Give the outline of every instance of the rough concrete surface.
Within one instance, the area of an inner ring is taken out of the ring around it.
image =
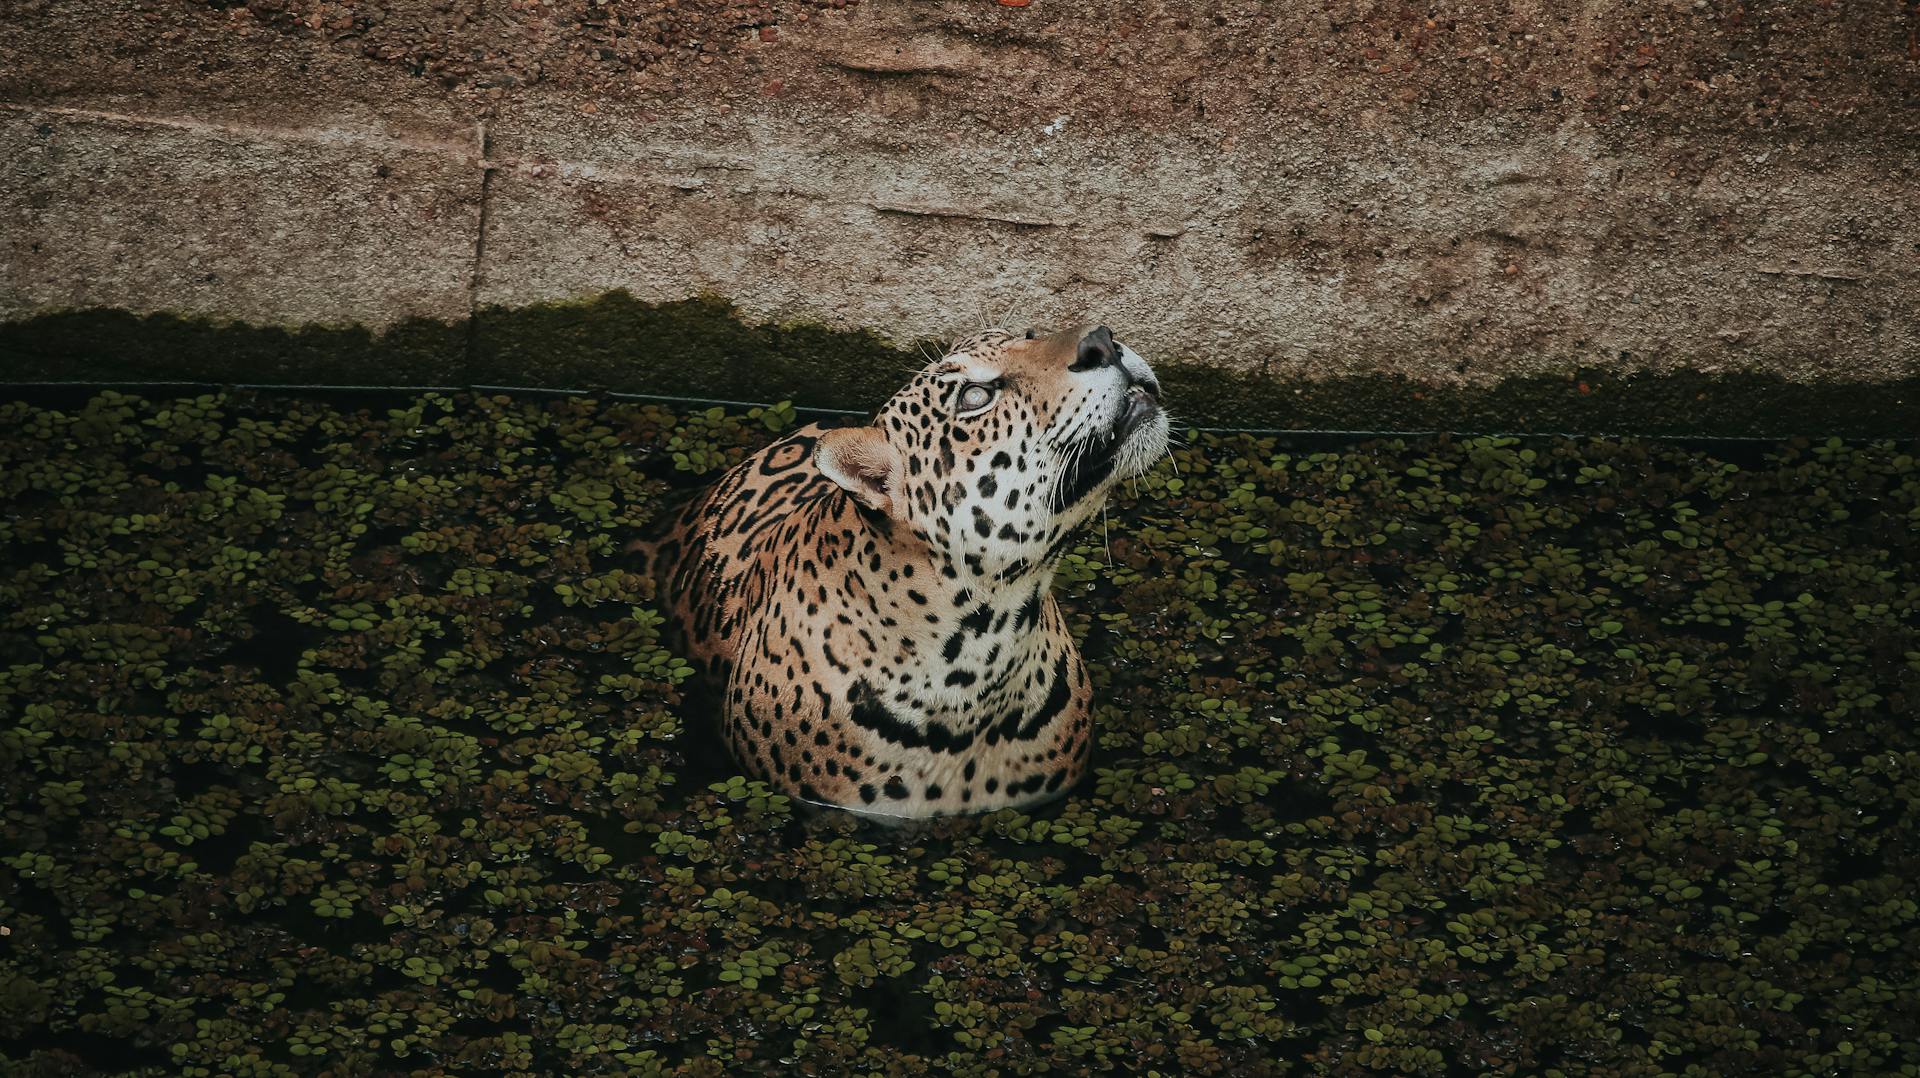
[[[84,306],[138,306],[268,323],[388,322],[407,313],[455,320],[465,315],[471,295],[470,263],[479,221],[477,156],[463,160],[459,144],[416,144],[351,130],[248,128],[70,110],[0,108],[0,216],[9,223],[0,245],[0,317]]]
[[[672,299],[690,287],[728,295],[757,317],[810,318],[937,336],[1005,316],[1023,324],[1105,318],[1152,352],[1316,374],[1388,368],[1430,379],[1540,371],[1587,363],[1773,370],[1807,378],[1837,360],[1863,375],[1920,357],[1920,324],[1913,309],[1920,222],[1887,194],[1903,177],[1874,159],[1801,165],[1791,152],[1716,161],[1697,182],[1670,179],[1653,153],[1603,148],[1578,122],[1540,132],[1507,118],[1444,122],[1441,129],[1366,140],[1304,124],[1279,139],[1212,145],[1164,132],[1085,138],[1036,130],[952,140],[904,140],[886,120],[741,117],[633,127],[605,118],[508,115],[495,121],[492,143],[502,165],[493,180],[481,298],[506,306],[624,286],[644,299]]]
[[[266,322],[388,322],[628,289],[645,300],[718,292],[753,316],[873,328],[903,340],[1003,318],[1044,323],[1099,317],[1155,353],[1286,375],[1391,370],[1438,382],[1592,366],[1770,372],[1795,378],[1892,379],[1920,369],[1920,7],[1909,3],[1322,3],[999,4],[989,0],[883,0],[866,3],[470,0],[449,3],[264,0],[229,7],[172,0],[24,4],[1,28],[0,318],[86,305],[198,312]]]

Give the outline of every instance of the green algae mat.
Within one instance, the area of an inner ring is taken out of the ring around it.
[[[785,407],[734,416],[574,399],[430,396],[392,401],[229,395],[157,400],[105,394],[0,406],[0,1066],[7,1075],[746,1074],[1920,1074],[1920,708],[1920,463],[1911,444],[1801,440],[1733,448],[1622,441],[1429,437],[1341,444],[1203,436],[1128,490],[1064,562],[1058,586],[1099,680],[1097,775],[1055,806],[890,829],[800,807],[734,775],[701,744],[701,709],[678,691],[688,668],[662,647],[654,593],[619,551],[656,509],[793,421]]]

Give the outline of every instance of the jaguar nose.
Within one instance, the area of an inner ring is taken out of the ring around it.
[[[1087,371],[1117,364],[1119,353],[1108,327],[1102,324],[1086,334],[1077,345],[1075,362],[1068,368],[1073,371]]]

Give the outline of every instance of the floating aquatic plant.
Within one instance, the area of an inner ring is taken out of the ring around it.
[[[229,393],[163,400],[107,392],[65,404],[0,403],[0,1070],[24,1074],[566,1073],[571,1074],[1920,1073],[1920,841],[1920,615],[1920,468],[1911,445],[1804,439],[1723,452],[1640,441],[1437,437],[1326,445],[1201,436],[1132,488],[1064,558],[1059,589],[1098,680],[1096,773],[1056,806],[890,828],[805,810],[716,758],[646,580],[620,549],[668,500],[795,422],[791,408],[682,414],[645,404],[430,394],[377,407]]]

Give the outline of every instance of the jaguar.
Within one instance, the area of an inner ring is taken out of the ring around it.
[[[721,737],[740,766],[784,793],[818,804],[885,816],[920,817],[1028,805],[1061,795],[1085,773],[1091,746],[1092,681],[1051,588],[1060,558],[1119,482],[1143,473],[1168,451],[1169,419],[1151,366],[1102,325],[1043,335],[993,330],[967,337],[919,371],[866,424],[801,427],[750,456],[670,516],[657,534],[635,545],[656,581],[675,643],[716,697]]]

